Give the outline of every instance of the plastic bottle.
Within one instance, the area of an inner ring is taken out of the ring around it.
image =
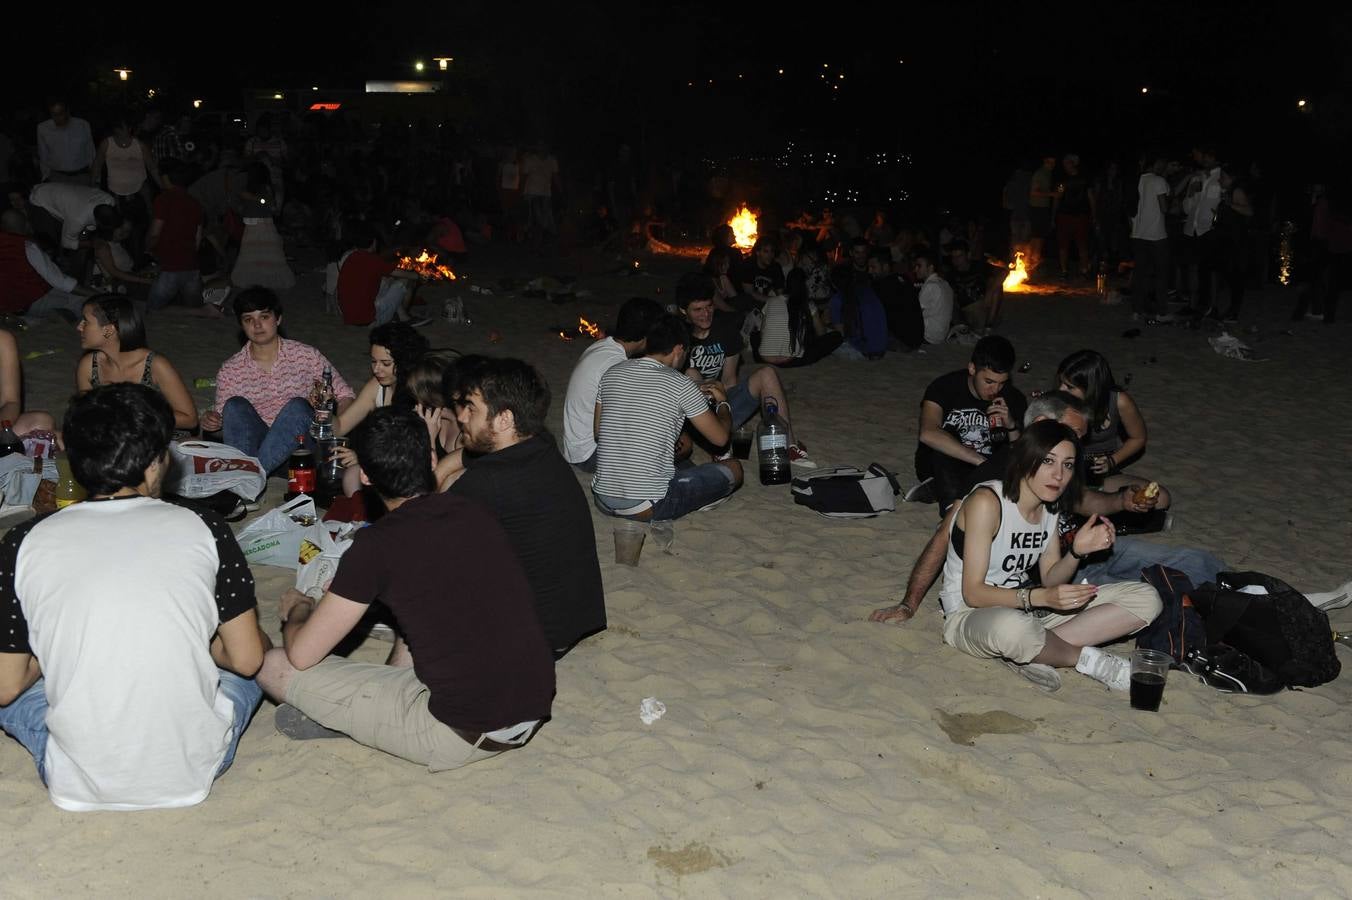
[[[56,461],[59,477],[55,492],[55,504],[57,509],[61,509],[85,499],[87,492],[74,478],[68,458],[58,454]]]
[[[301,494],[313,496],[316,488],[316,469],[313,452],[306,447],[303,435],[296,435],[297,448],[291,456],[288,471],[288,486],[283,498],[288,501]]]
[[[1096,292],[1100,295],[1105,295],[1107,290],[1107,266],[1106,261],[1100,262],[1098,272],[1096,278]]]
[[[15,434],[10,420],[2,420],[0,424],[0,456],[7,456],[14,453],[24,454],[24,446]]]
[[[757,429],[758,464],[760,481],[765,485],[785,484],[791,481],[791,463],[789,452],[791,437],[788,425],[778,413],[778,404],[774,398],[766,397],[763,403],[760,423]]]

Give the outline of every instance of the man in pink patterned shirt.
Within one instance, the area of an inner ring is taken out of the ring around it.
[[[233,302],[234,313],[247,340],[243,348],[224,362],[217,375],[215,407],[201,417],[203,431],[223,431],[223,442],[258,458],[264,469],[270,474],[282,468],[297,445],[297,436],[303,436],[310,445],[309,431],[314,411],[309,398],[325,367],[333,370],[333,383],[340,413],[354,400],[354,393],[325,356],[312,346],[279,336],[282,313],[280,298],[268,288],[254,287],[242,291]]]

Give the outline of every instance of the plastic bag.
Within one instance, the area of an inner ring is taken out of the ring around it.
[[[200,440],[170,443],[172,464],[164,485],[165,492],[193,499],[211,497],[226,490],[246,500],[251,501],[264,491],[266,476],[258,459],[226,444]]]
[[[332,543],[326,528],[318,521],[313,500],[308,496],[302,494],[280,507],[269,511],[252,522],[239,532],[237,539],[247,561],[251,564],[262,564],[300,570],[302,542],[307,541],[319,549],[320,553]]]
[[[298,553],[300,563],[296,579],[296,590],[317,600],[321,598],[328,584],[336,574],[341,557],[351,545],[355,532],[366,523],[322,523],[323,539],[316,542],[308,536],[302,539]],[[336,527],[336,531],[330,531],[330,527]]]

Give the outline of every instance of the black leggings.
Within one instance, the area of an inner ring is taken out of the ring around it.
[[[782,368],[804,367],[813,364],[831,354],[840,346],[844,339],[840,332],[830,331],[821,336],[811,335],[804,346],[804,356],[778,365]]]

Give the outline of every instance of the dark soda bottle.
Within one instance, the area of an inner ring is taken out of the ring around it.
[[[0,456],[6,456],[16,453],[23,455],[25,451],[24,445],[14,433],[11,421],[3,419],[0,423]]]
[[[316,488],[316,468],[313,452],[305,446],[304,435],[296,435],[297,447],[290,457],[288,472],[288,486],[283,498],[288,501],[301,494],[313,496]]]

